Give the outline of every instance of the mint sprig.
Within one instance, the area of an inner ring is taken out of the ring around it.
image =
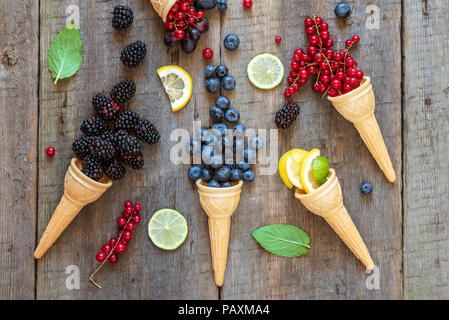
[[[53,79],[55,79],[54,84],[56,84],[58,80],[73,76],[80,68],[82,60],[82,41],[78,30],[73,20],[71,23],[67,25],[57,34],[50,47],[47,57],[47,63]]]
[[[258,243],[266,250],[278,256],[285,257],[298,257],[307,253],[310,249],[310,238],[304,231],[296,227],[296,226],[280,224],[274,224],[265,226],[253,231],[251,234]]]

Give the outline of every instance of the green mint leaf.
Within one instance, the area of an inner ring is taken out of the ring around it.
[[[278,256],[285,257],[298,257],[307,253],[310,248],[310,238],[303,230],[291,225],[274,224],[265,226],[253,231],[251,234],[258,243],[266,250]]]
[[[73,20],[72,22],[64,27],[56,36],[50,47],[47,57],[47,64],[53,78],[55,79],[54,84],[56,84],[58,80],[70,77],[78,71],[81,65],[82,59],[82,41],[78,30]]]

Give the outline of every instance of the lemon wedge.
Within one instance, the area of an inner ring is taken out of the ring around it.
[[[278,167],[280,176],[284,184],[291,190],[294,186],[298,188],[303,189],[302,184],[299,177],[300,168],[303,161],[309,152],[305,150],[299,149],[294,149],[287,152],[280,158]]]
[[[319,149],[312,149],[308,154],[303,161],[301,166],[300,173],[300,180],[303,187],[303,189],[306,193],[310,193],[315,190],[319,187],[318,183],[314,180],[313,171],[313,164],[314,160],[321,156]]]
[[[178,66],[174,65],[168,65],[157,69],[158,74],[161,80],[170,101],[172,110],[174,112],[178,111],[187,105],[192,95],[192,91],[193,87],[192,80],[189,74],[182,68]]]

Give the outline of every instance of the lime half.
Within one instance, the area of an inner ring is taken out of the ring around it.
[[[250,61],[247,67],[247,72],[249,80],[253,85],[260,89],[268,90],[277,87],[283,81],[284,73],[284,67],[281,60],[276,56],[272,54],[268,53],[264,53],[256,56]]]
[[[327,158],[323,156],[320,156],[314,160],[312,165],[313,173],[313,177],[317,184],[321,186],[323,184],[327,181],[328,176],[330,168],[329,163]]]
[[[148,226],[148,233],[150,238],[157,247],[166,250],[175,250],[186,240],[188,233],[188,228],[187,221],[184,216],[177,211],[172,209],[161,209],[155,213],[150,220]]]

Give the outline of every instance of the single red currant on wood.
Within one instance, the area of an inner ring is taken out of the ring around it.
[[[277,43],[281,43],[282,39],[281,36],[276,36],[275,39],[276,44]]]
[[[243,0],[243,7],[248,9],[252,7],[252,0]]]
[[[46,150],[46,155],[50,157],[53,157],[55,154],[55,148],[53,147],[48,147]]]
[[[203,58],[207,59],[211,59],[213,57],[214,53],[212,49],[208,48],[207,48],[203,50]]]

